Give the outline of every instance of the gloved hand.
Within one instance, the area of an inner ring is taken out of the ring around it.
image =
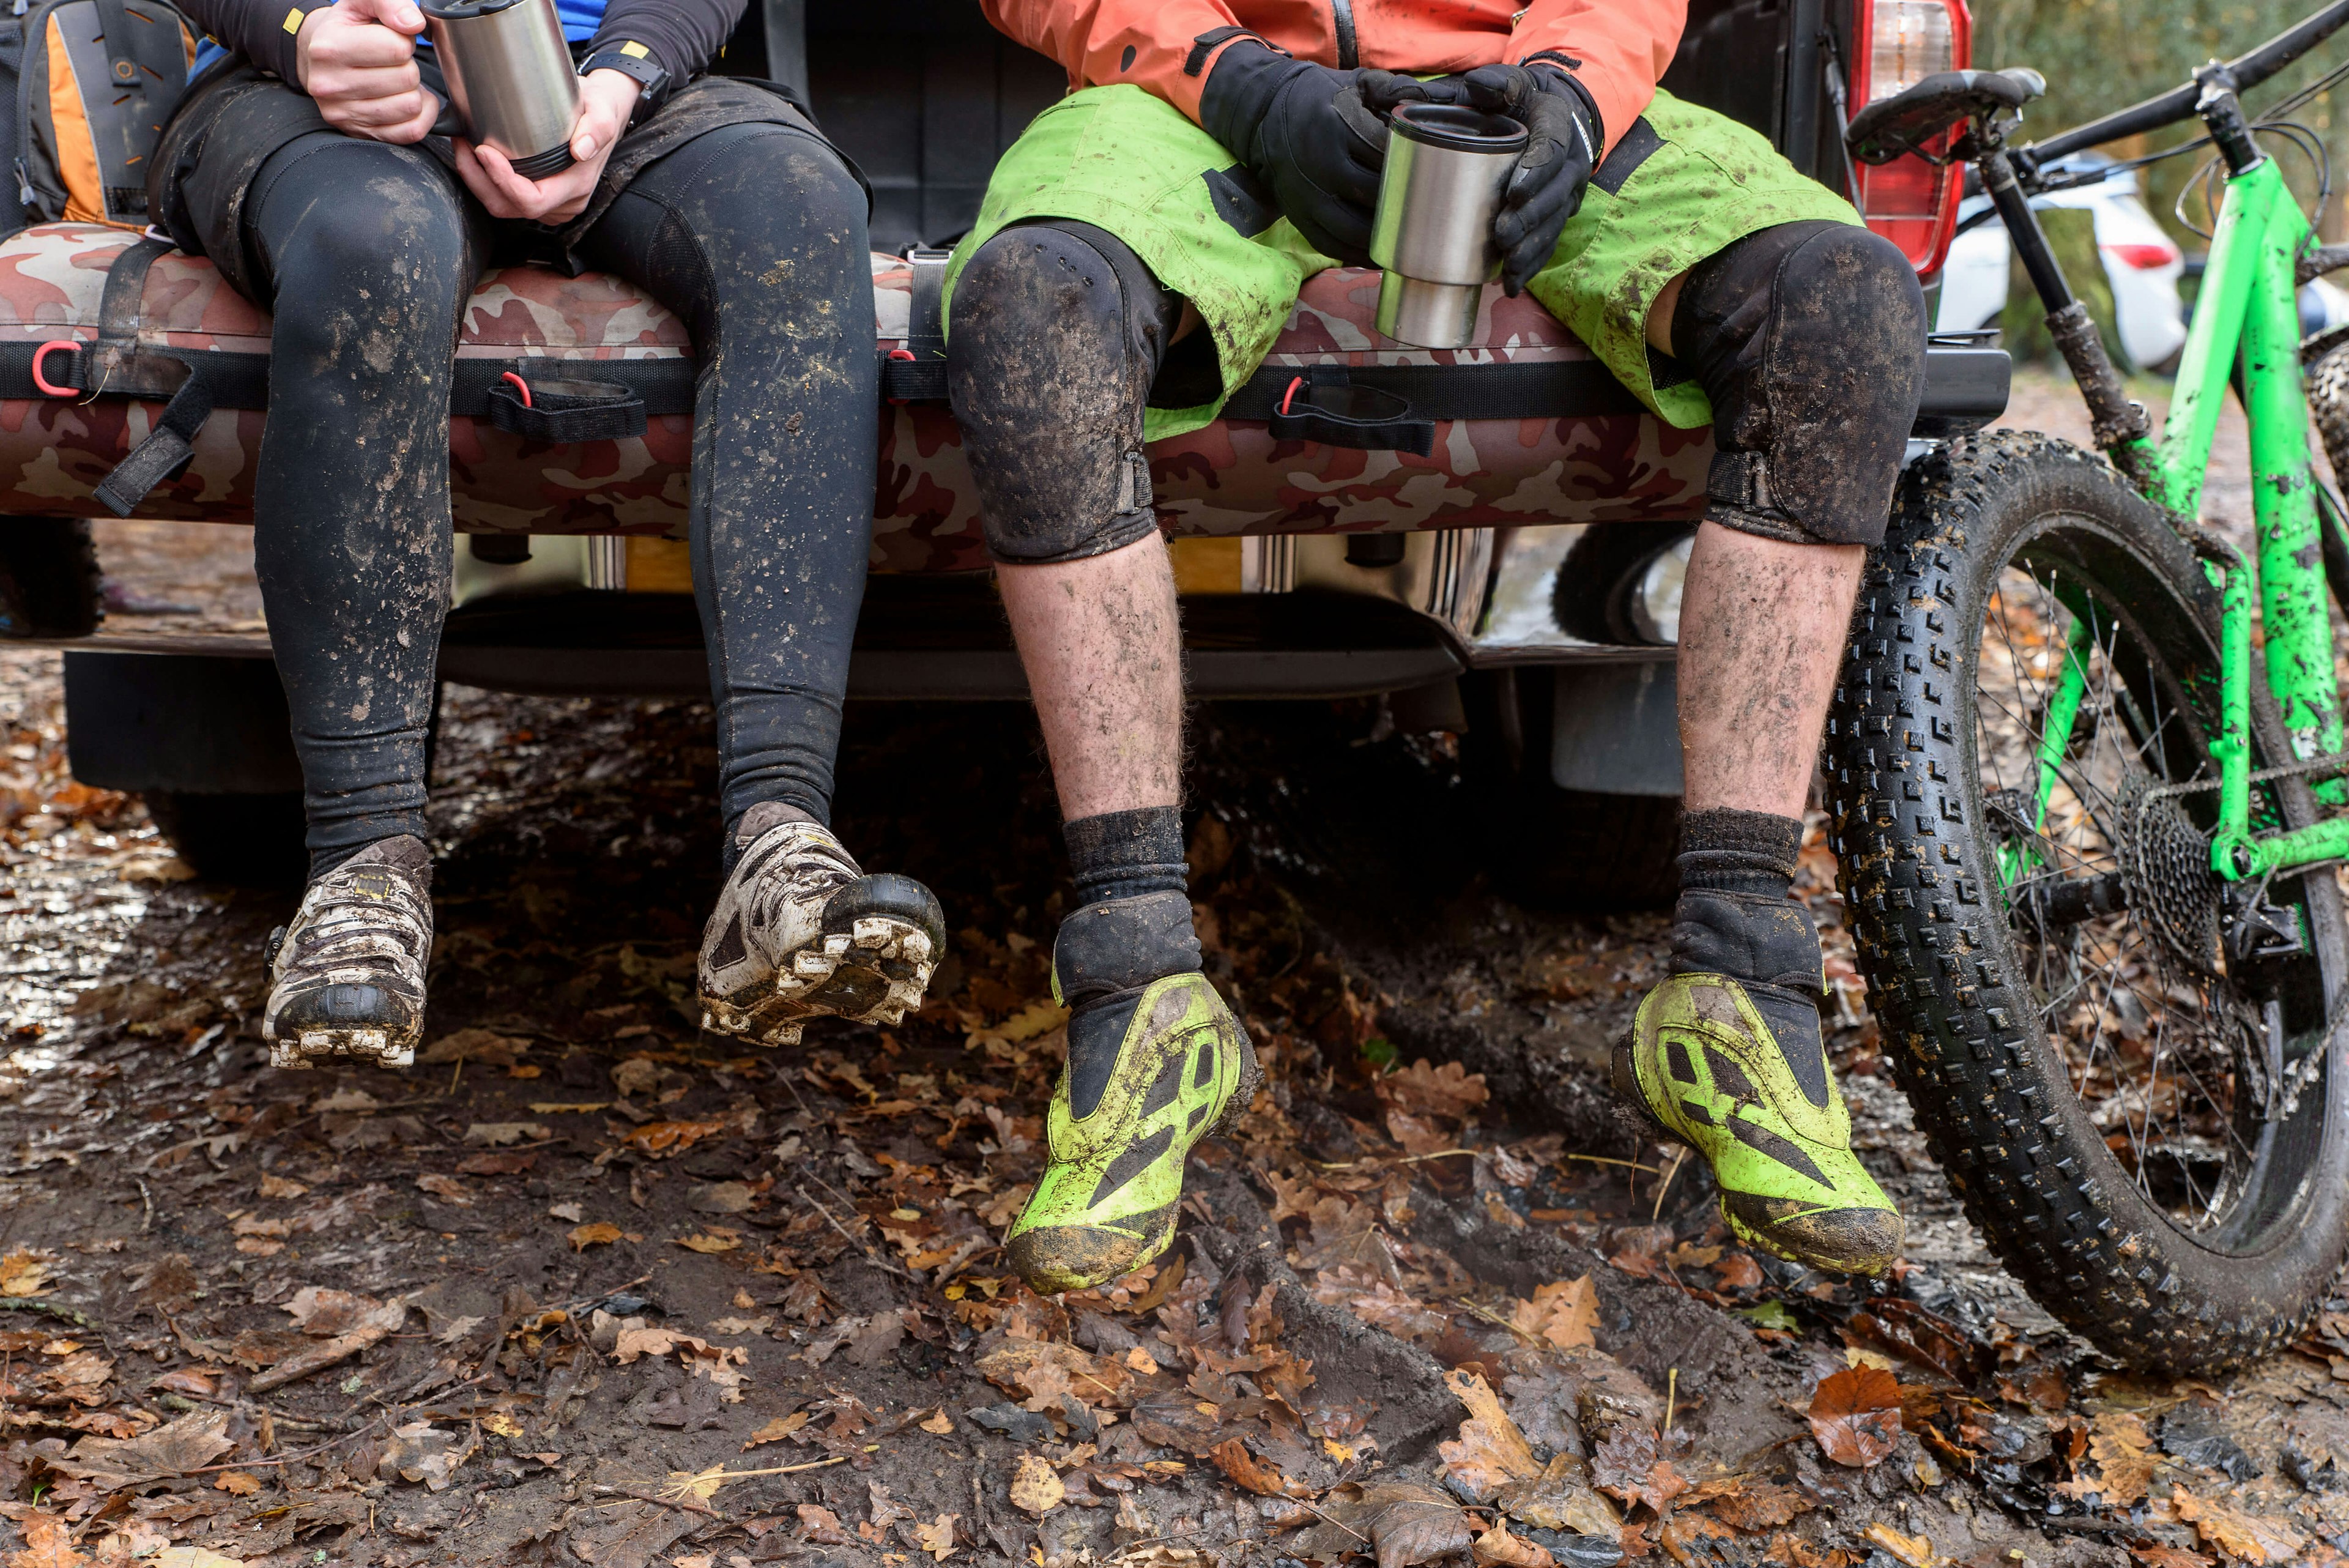
[[[1603,127],[1594,104],[1567,73],[1551,67],[1495,65],[1477,67],[1459,79],[1468,102],[1476,109],[1514,118],[1527,128],[1531,140],[1506,188],[1493,233],[1504,252],[1502,279],[1506,292],[1514,297],[1547,264],[1566,223],[1578,210],[1603,143]]]
[[[1269,190],[1280,210],[1319,252],[1355,265],[1365,265],[1387,134],[1381,116],[1400,102],[1429,99],[1430,92],[1410,78],[1378,70],[1339,70],[1288,57],[1250,39],[1243,39],[1226,48],[1210,73],[1200,103],[1200,126],[1232,152]]]

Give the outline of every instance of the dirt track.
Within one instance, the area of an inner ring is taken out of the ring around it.
[[[187,882],[134,802],[75,786],[63,773],[55,655],[0,653],[8,1061],[1,1076],[0,1510],[25,1537],[12,1565],[159,1561],[167,1542],[270,1563],[1091,1562],[1145,1564],[1338,1557],[1370,1537],[1394,1567],[1476,1545],[1479,1561],[1868,1563],[2330,1562],[2349,1516],[2330,1460],[2349,1461],[2349,1317],[2220,1388],[2124,1376],[2064,1334],[1989,1259],[1920,1147],[1852,981],[1834,1044],[1866,1156],[1911,1217],[1910,1268],[1878,1296],[1726,1248],[1701,1174],[1630,1135],[1604,1092],[1604,1050],[1660,961],[1660,920],[1541,916],[1500,899],[1472,862],[1444,748],[1373,733],[1371,705],[1210,710],[1198,736],[1193,858],[1213,972],[1247,1014],[1273,1082],[1240,1136],[1195,1164],[1181,1263],[1096,1296],[1040,1303],[1005,1277],[993,1241],[1033,1173],[1058,1041],[1043,964],[1063,890],[1052,809],[1030,723],[1011,709],[869,707],[850,713],[840,826],[864,862],[931,880],[957,935],[928,1010],[897,1032],[812,1029],[803,1049],[754,1054],[693,1028],[690,956],[714,885],[713,754],[705,706],[450,695],[434,789],[440,924],[426,1058],[409,1075],[273,1073],[257,1041],[261,941],[292,898]],[[233,537],[109,531],[109,559],[132,597],[186,598],[214,621],[256,613]],[[1832,923],[1831,861],[1814,846],[1806,894]]]

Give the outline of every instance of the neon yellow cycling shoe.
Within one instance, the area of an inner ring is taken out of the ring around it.
[[[1162,1254],[1173,1240],[1185,1161],[1192,1147],[1250,1105],[1262,1077],[1249,1037],[1203,973],[1195,970],[1104,991],[1079,992],[1069,1026],[1070,1054],[1046,1118],[1047,1166],[1006,1241],[1009,1261],[1039,1294],[1088,1289],[1117,1279]],[[1070,996],[1071,974],[1087,956],[1086,928],[1112,924],[1119,905],[1143,904],[1138,898],[1093,906],[1071,918],[1056,944],[1053,985],[1056,1000]],[[1113,964],[1092,966],[1091,973],[1123,979]],[[1188,900],[1179,900],[1182,934],[1189,934]],[[1112,911],[1112,921],[1084,922],[1096,910]]]
[[[1850,1115],[1833,1082],[1814,1005],[1795,983],[1821,975],[1817,943],[1808,918],[1796,905],[1716,892],[1683,892],[1674,930],[1676,962],[1733,956],[1781,961],[1734,967],[1772,975],[1770,981],[1744,981],[1718,971],[1676,973],[1644,998],[1613,1062],[1616,1091],[1640,1106],[1662,1136],[1691,1147],[1707,1161],[1719,1186],[1723,1217],[1739,1241],[1808,1266],[1855,1275],[1881,1274],[1899,1254],[1905,1230],[1898,1210],[1850,1149]]]

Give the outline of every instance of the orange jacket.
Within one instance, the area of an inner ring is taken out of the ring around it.
[[[1451,73],[1495,63],[1520,63],[1537,54],[1568,67],[1593,99],[1610,140],[1620,135],[1644,109],[1676,48],[1687,16],[1683,0],[981,0],[988,21],[1015,40],[1062,63],[1073,88],[1132,82],[1161,97],[1195,119],[1207,72],[1242,28],[1302,58],[1334,67],[1375,67],[1401,72]]]

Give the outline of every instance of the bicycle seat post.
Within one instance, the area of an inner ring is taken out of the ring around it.
[[[1970,151],[2014,247],[2046,310],[2045,323],[2090,410],[2094,442],[2134,482],[2141,482],[2149,471],[2151,422],[2144,405],[2129,399],[2092,317],[2070,288],[1995,127],[1981,123],[1971,133]]]

